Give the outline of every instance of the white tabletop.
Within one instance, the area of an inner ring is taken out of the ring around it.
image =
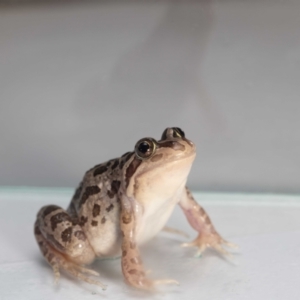
[[[91,267],[101,273],[101,281],[109,286],[105,292],[99,287],[79,282],[63,274],[58,286],[53,285],[53,276],[51,268],[44,262],[33,236],[33,225],[37,211],[43,204],[56,204],[66,207],[73,191],[69,189],[0,189],[0,223],[2,229],[0,233],[1,242],[0,253],[0,298],[5,300],[14,299],[82,299],[126,299],[137,298],[166,299],[228,299],[232,300],[257,299],[299,299],[300,295],[299,281],[300,257],[300,197],[279,195],[255,195],[195,193],[196,197],[207,210],[219,232],[228,240],[240,245],[240,252],[233,255],[233,262],[225,260],[211,251],[207,251],[201,258],[194,258],[195,249],[180,248],[180,243],[187,240],[184,237],[162,233],[140,250],[147,269],[152,269],[151,276],[155,278],[170,277],[180,281],[180,286],[161,286],[154,295],[137,291],[124,284],[119,259],[95,262]],[[174,213],[168,225],[184,230],[193,238],[196,234],[189,226],[179,208]]]

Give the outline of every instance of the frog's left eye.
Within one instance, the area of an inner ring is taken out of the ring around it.
[[[147,159],[151,157],[154,153],[156,149],[156,145],[154,141],[148,137],[137,142],[136,146],[135,147],[135,152],[138,157],[142,159]]]
[[[185,133],[178,127],[174,127],[173,130],[174,131],[173,134],[174,137],[178,137],[183,138],[185,137]]]

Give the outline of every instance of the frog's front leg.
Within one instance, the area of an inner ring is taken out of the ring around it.
[[[205,211],[195,200],[192,195],[190,191],[186,188],[183,196],[179,204],[183,210],[187,218],[189,223],[198,233],[197,237],[193,242],[183,244],[184,247],[189,247],[194,246],[198,248],[197,256],[200,256],[206,248],[213,248],[222,254],[229,254],[224,248],[224,246],[233,247],[237,247],[233,244],[228,242],[220,236],[220,235],[215,229],[208,215]]]
[[[152,280],[148,279],[145,272],[136,241],[136,218],[133,207],[129,200],[123,198],[122,205],[122,209],[120,217],[121,230],[122,234],[122,256],[121,261],[123,274],[127,283],[132,286],[136,288],[148,290],[153,290],[155,285],[166,284],[178,284],[178,282],[172,279]]]
[[[56,282],[59,278],[60,274],[60,269],[64,270],[68,273],[86,282],[99,285],[104,289],[105,287],[102,283],[86,276],[85,274],[95,275],[99,275],[98,273],[83,266],[92,262],[95,258],[95,254],[88,241],[80,225],[81,222],[75,218],[70,216],[66,211],[59,207],[54,205],[42,207],[38,213],[34,228],[35,237],[42,253],[48,263],[52,266]]]

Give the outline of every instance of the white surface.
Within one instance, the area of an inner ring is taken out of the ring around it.
[[[86,5],[17,6],[0,9],[0,181],[2,185],[76,186],[85,170],[96,164],[133,149],[136,141],[145,136],[159,137],[166,126],[180,126],[197,145],[199,154],[190,177],[190,185],[194,188],[213,190],[285,192],[300,192],[300,141],[299,137],[300,119],[300,0],[270,1],[228,0],[206,1],[107,1]]]
[[[211,194],[196,194],[196,197],[207,210],[218,230],[224,237],[240,246],[240,253],[233,255],[235,263],[233,264],[208,251],[200,259],[193,257],[195,249],[183,249],[178,246],[186,239],[176,236],[162,233],[142,249],[142,256],[146,267],[153,270],[151,275],[155,278],[170,277],[180,280],[180,286],[161,287],[157,293],[149,294],[133,290],[123,282],[119,260],[97,261],[92,267],[101,272],[101,280],[109,286],[105,292],[98,287],[79,282],[63,275],[57,287],[53,286],[53,277],[52,270],[43,260],[33,236],[33,225],[37,210],[44,204],[58,204],[66,207],[72,194],[72,190],[35,190],[21,189],[13,191],[0,189],[0,238],[1,242],[0,253],[0,300],[23,299],[95,299],[99,297],[103,299],[178,299],[243,300],[248,299],[265,300],[300,299],[299,279],[300,259],[299,253],[300,245],[300,197],[294,196]],[[195,233],[190,229],[181,212],[177,208],[168,225],[184,230],[194,237]]]

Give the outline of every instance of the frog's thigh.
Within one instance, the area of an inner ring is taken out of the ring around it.
[[[87,264],[94,260],[95,255],[77,219],[71,218],[67,212],[58,206],[51,205],[42,208],[39,212],[37,218],[36,226],[40,231],[46,241],[48,246],[62,254],[70,260],[78,264]]]
[[[36,239],[41,251],[48,263],[52,266],[56,279],[59,277],[59,269],[63,269],[69,273],[85,281],[103,286],[102,284],[87,277],[82,273],[87,273],[97,275],[97,272],[83,268],[81,265],[89,264],[94,260],[95,254],[79,224],[76,219],[70,217],[67,212],[58,206],[51,205],[44,207],[39,211],[35,225],[34,231]]]

